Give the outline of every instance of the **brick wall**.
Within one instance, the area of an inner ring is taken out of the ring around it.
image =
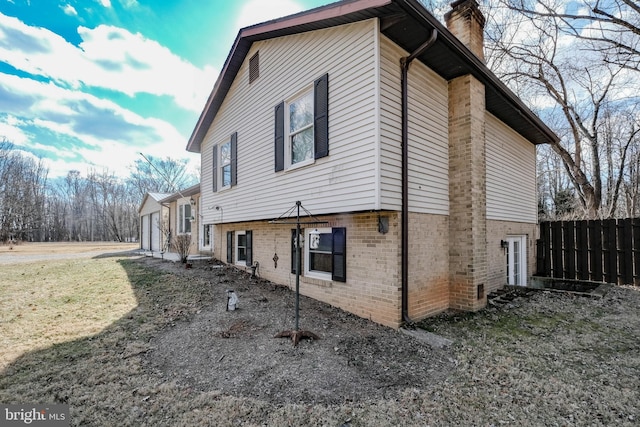
[[[481,289],[486,286],[487,275],[486,214],[486,168],[485,145],[485,102],[484,85],[471,75],[466,75],[449,81],[449,155],[450,247],[449,255],[450,283],[450,308],[464,310],[478,310],[486,305],[485,292]]]
[[[349,214],[318,217],[329,224],[317,227],[347,227],[347,279],[344,283],[301,276],[300,281],[301,294],[311,297],[387,326],[398,327],[401,322],[400,256],[400,228],[398,212],[379,213],[389,220],[389,230],[386,234],[378,233],[378,213]],[[291,231],[296,225],[269,224],[265,221],[218,225],[214,227],[215,244],[214,253],[217,259],[226,260],[226,231],[252,230],[253,242],[253,260],[259,262],[259,276],[295,290],[295,274],[291,274]],[[278,259],[277,264],[272,260],[276,254]]]
[[[449,220],[447,216],[426,214],[411,213],[409,217],[409,290],[408,300],[409,308],[409,317],[413,320],[419,320],[446,310],[449,306]]]

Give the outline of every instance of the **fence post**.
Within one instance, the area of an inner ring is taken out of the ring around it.
[[[575,226],[575,221],[567,221],[563,223],[563,233],[564,255],[563,259],[564,263],[564,278],[574,279],[576,275],[575,248],[575,236],[574,232]]]
[[[564,278],[563,257],[563,253],[562,230],[563,225],[562,221],[552,222],[551,229],[552,251],[552,277],[557,278]]]
[[[591,249],[591,257],[590,261],[591,267],[591,280],[596,281],[603,281],[603,263],[602,240],[602,226],[601,221],[597,220],[589,221],[589,246]]]
[[[633,284],[633,241],[632,224],[631,219],[618,220],[619,242],[620,251],[619,258],[619,271],[622,284]]]
[[[633,284],[637,286],[640,285],[640,218],[633,218],[632,221],[633,247],[633,255],[634,273]]]
[[[617,242],[616,235],[617,227],[616,220],[611,219],[602,221],[603,239],[604,265],[604,270],[605,280],[610,283],[617,283]]]
[[[589,254],[590,250],[588,236],[588,228],[586,220],[576,221],[576,237],[577,277],[575,278],[582,280],[589,280],[590,275],[589,266]]]
[[[542,252],[542,260],[537,260],[537,265],[538,275],[545,277],[550,277],[551,273],[551,250],[550,227],[550,222],[548,221],[540,223],[540,239],[541,243],[538,252]]]

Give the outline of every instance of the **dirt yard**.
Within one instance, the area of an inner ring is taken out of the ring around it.
[[[78,279],[88,270],[102,268],[113,274],[113,265],[119,266],[130,282],[137,306],[99,333],[25,353],[0,373],[0,402],[15,403],[38,402],[69,403],[73,425],[122,425],[319,426],[540,425],[638,425],[640,413],[640,288],[615,287],[601,299],[544,291],[516,292],[504,301],[493,300],[487,309],[475,314],[447,313],[415,325],[454,342],[442,349],[302,296],[300,326],[320,336],[320,340],[303,340],[295,348],[290,340],[273,336],[294,326],[294,292],[230,267],[200,264],[186,270],[182,265],[150,258],[124,257],[117,251],[114,256],[102,256],[79,261],[73,272]],[[238,310],[226,311],[226,289],[233,289],[239,297]],[[0,317],[7,327],[18,321]],[[84,315],[88,323],[95,314],[88,310]],[[45,316],[46,308],[37,309]]]

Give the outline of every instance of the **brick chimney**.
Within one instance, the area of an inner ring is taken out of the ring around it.
[[[444,18],[448,29],[481,60],[484,62],[484,34],[485,18],[481,12],[478,3],[474,0],[457,0],[451,4],[451,10],[445,14]]]

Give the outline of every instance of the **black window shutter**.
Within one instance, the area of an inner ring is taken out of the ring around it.
[[[332,280],[342,282],[346,282],[346,228],[342,227],[338,228],[332,228]]]
[[[275,172],[284,170],[284,139],[285,135],[284,122],[284,112],[285,108],[284,101],[275,107]]]
[[[253,264],[252,253],[252,231],[248,229],[245,233],[246,237],[246,265],[249,266]]]
[[[213,156],[212,160],[213,166],[212,188],[213,192],[217,192],[217,176],[218,164],[217,159],[218,147],[217,145],[213,147]]]
[[[231,154],[231,165],[230,163],[231,171],[231,186],[237,185],[237,132],[234,132],[231,136],[230,144]]]
[[[296,256],[295,258],[296,250],[296,236],[297,230],[295,229],[291,229],[291,273],[294,274],[296,273]],[[302,255],[302,248],[300,248],[300,258]],[[300,265],[302,264],[300,261]]]
[[[233,231],[228,231],[227,234],[227,263],[233,263]]]
[[[316,159],[328,156],[329,152],[328,123],[328,74],[325,75],[316,80],[314,84],[314,139],[315,159]]]

